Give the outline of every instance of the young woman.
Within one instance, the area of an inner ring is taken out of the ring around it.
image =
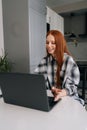
[[[77,90],[78,84],[79,86],[80,77],[80,73],[78,67],[76,63],[70,54],[67,48],[66,42],[62,33],[56,30],[51,30],[47,33],[46,40],[46,47],[47,55],[43,58],[38,66],[35,70],[36,73],[43,74],[45,78],[47,87],[47,89],[51,89],[51,90],[54,95],[54,100],[56,101],[60,98],[64,96],[72,96],[76,99],[79,100],[84,106],[84,102],[83,100],[79,98]]]

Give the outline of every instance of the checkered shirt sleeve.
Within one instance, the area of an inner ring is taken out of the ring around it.
[[[57,67],[57,63],[56,62],[52,57],[53,56],[49,56],[45,57],[42,59],[40,63],[35,70],[35,73],[42,74],[44,75],[46,81],[46,85],[48,89],[51,89],[52,86],[55,86],[55,82],[54,78],[56,74],[56,71],[55,71]],[[49,81],[49,82],[48,83],[48,81]],[[49,86],[49,84],[50,84],[50,85]]]
[[[66,60],[68,61],[64,63],[67,64],[64,66],[66,66],[65,70],[64,79],[62,84],[62,88],[64,88],[68,90],[68,94],[71,95],[78,95],[77,91],[77,87],[79,84],[80,78],[80,74],[79,69],[76,63],[71,56],[67,56]]]

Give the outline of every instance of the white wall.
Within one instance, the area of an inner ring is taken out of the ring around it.
[[[0,55],[1,57],[4,53],[4,45],[3,32],[3,24],[2,11],[2,0],[0,0]]]
[[[45,53],[45,40],[46,34],[45,36],[46,30],[46,14],[45,9],[46,11],[45,4],[45,0],[4,0],[2,1],[4,18],[3,20],[4,26],[4,46],[6,51],[8,52],[8,56],[10,60],[14,63],[13,66],[14,67],[12,71],[21,72],[29,72],[33,71],[33,69],[40,61],[40,60]]]
[[[73,42],[68,42],[67,44],[70,51],[73,56],[76,60],[86,60],[87,62],[87,42],[86,41],[82,41],[77,43],[79,44],[76,46],[75,45]]]
[[[29,70],[29,34],[27,33],[29,33],[28,29],[29,31],[28,22],[28,1],[26,0],[2,0],[3,14],[4,36],[4,46],[5,50],[8,54],[8,57],[10,61],[14,63],[13,65],[13,69],[14,71],[18,71],[21,72],[19,71],[28,72]]]

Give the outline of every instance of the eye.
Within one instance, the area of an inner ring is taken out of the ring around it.
[[[55,42],[52,42],[53,45],[55,45]]]
[[[46,42],[47,46],[49,43],[50,42]]]
[[[53,41],[49,42],[48,40],[46,43],[46,45],[50,45],[48,44],[51,43],[53,45],[57,44]]]

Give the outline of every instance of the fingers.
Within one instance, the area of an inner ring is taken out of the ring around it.
[[[62,90],[54,87],[53,86],[51,90],[54,96],[54,101],[58,101],[60,99]]]
[[[67,94],[66,90],[64,89],[63,88],[60,92],[58,91],[59,92],[55,95],[54,96],[54,101],[56,101],[60,99],[62,97],[66,96]]]
[[[53,94],[57,94],[63,90],[53,87],[52,88],[51,90]]]
[[[53,86],[51,90],[53,94],[55,97],[57,93],[56,92],[56,88],[54,87]]]
[[[60,95],[56,95],[54,98],[54,101],[58,101],[61,97]]]

